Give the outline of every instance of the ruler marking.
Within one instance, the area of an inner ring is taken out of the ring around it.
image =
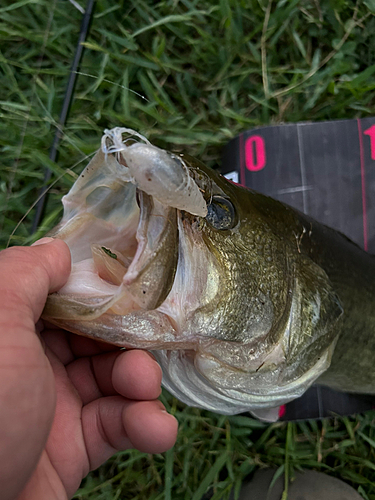
[[[239,140],[240,160],[240,184],[243,186],[247,186],[245,173],[244,154],[244,141],[243,134],[242,132],[239,136]]]
[[[368,248],[368,241],[367,218],[366,195],[365,165],[363,144],[362,130],[361,123],[359,118],[357,118],[358,134],[359,138],[360,160],[361,177],[362,199],[362,208],[363,228],[363,232],[364,248],[367,252]]]
[[[300,124],[297,123],[297,136],[298,140],[299,160],[301,178],[302,190],[301,188],[302,193],[303,207],[303,212],[307,214],[307,209],[306,186],[306,176],[304,160],[304,155],[303,144],[300,129]]]

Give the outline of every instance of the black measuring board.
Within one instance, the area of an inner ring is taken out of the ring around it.
[[[245,131],[227,144],[223,150],[222,173],[233,181],[279,200],[305,213],[318,221],[344,233],[368,252],[375,253],[375,117],[368,118],[319,122],[305,122],[262,127]],[[279,414],[281,420],[293,420],[328,417],[334,414],[348,415],[375,407],[375,397],[355,394],[347,394],[314,385],[303,396],[281,408]]]
[[[233,172],[238,174],[238,182],[290,205],[319,221],[344,233],[363,248],[375,254],[375,118],[292,124],[265,127],[249,130],[231,140],[225,147],[223,155],[223,174]]]

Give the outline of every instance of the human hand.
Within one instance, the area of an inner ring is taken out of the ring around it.
[[[54,240],[30,248],[14,247],[0,252],[0,371],[1,375],[0,394],[0,479],[2,500],[16,499],[21,500],[67,499],[71,497],[89,471],[96,468],[118,450],[134,448],[150,453],[161,453],[174,445],[177,432],[177,422],[156,398],[160,395],[161,369],[149,353],[137,350],[126,351],[54,328],[37,332],[35,326],[43,309],[48,293],[58,290],[67,280],[70,270],[70,254],[65,242]]]

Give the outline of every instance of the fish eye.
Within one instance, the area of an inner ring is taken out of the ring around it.
[[[221,196],[213,196],[210,202],[207,207],[208,212],[205,218],[208,223],[214,228],[220,230],[225,230],[230,229],[234,227],[236,223],[236,215],[234,207],[230,200]]]

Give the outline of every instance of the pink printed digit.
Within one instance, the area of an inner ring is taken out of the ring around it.
[[[369,128],[364,131],[364,134],[369,136],[370,137],[370,141],[371,159],[374,160],[375,160],[375,124]]]
[[[265,143],[264,138],[258,135],[254,135],[247,138],[245,145],[245,158],[246,168],[250,171],[258,171],[264,168],[266,164],[266,156]]]

